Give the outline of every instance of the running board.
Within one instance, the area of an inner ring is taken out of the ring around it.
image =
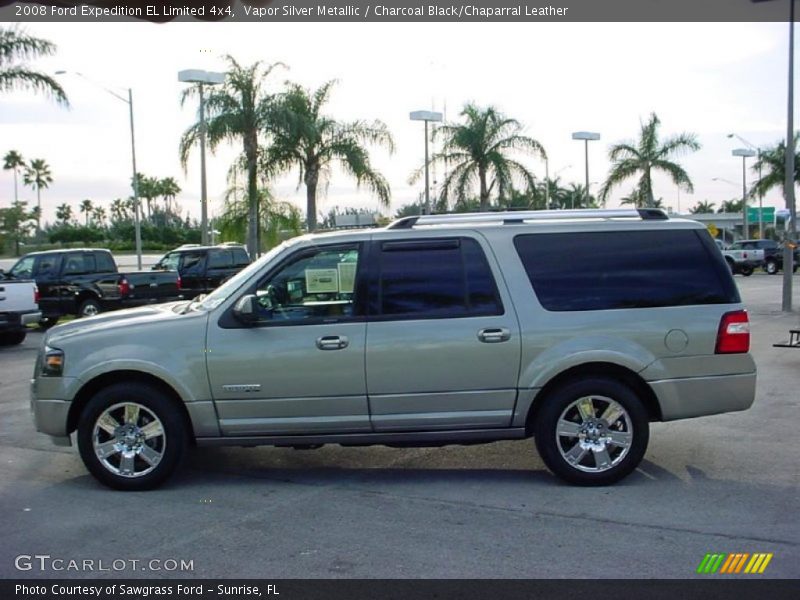
[[[482,443],[505,440],[523,439],[527,437],[525,427],[482,430],[454,430],[410,432],[358,433],[264,436],[230,437],[200,437],[196,439],[197,446],[258,446],[262,445],[283,446],[316,446],[324,444],[338,444],[344,446],[383,445],[392,446],[396,445],[409,446],[432,446]]]

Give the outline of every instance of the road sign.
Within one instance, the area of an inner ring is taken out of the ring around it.
[[[751,223],[765,222],[763,223],[774,223],[775,219],[775,207],[764,207],[760,209],[756,207],[748,207],[748,221]],[[759,219],[759,211],[761,214]]]

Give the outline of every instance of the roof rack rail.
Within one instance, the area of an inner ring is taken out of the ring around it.
[[[430,215],[409,216],[396,220],[386,228],[391,229],[411,229],[416,226],[453,224],[462,223],[489,223],[516,224],[533,221],[548,220],[583,219],[629,219],[652,220],[669,220],[668,216],[662,209],[648,208],[637,209],[587,209],[506,211],[475,213],[453,213]]]

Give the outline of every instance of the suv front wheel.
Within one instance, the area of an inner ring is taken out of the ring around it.
[[[560,387],[541,400],[544,404],[538,413],[533,428],[536,446],[544,462],[552,472],[569,483],[587,486],[608,485],[621,480],[636,468],[644,456],[649,438],[649,425],[647,413],[639,398],[629,387],[615,380],[599,377],[591,377],[577,380]]]
[[[89,401],[80,418],[77,437],[81,457],[88,470],[100,481],[110,487],[121,490],[139,491],[157,487],[173,473],[179,464],[187,446],[187,426],[173,400],[159,390],[146,384],[132,382],[115,384],[101,390]]]

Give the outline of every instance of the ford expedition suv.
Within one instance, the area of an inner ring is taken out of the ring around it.
[[[657,209],[634,210],[540,211],[407,217],[383,229],[300,236],[281,244],[201,300],[117,312],[64,324],[48,332],[39,351],[32,382],[32,409],[37,429],[68,445],[73,431],[85,466],[100,481],[119,490],[143,490],[162,484],[192,445],[267,445],[314,448],[327,443],[347,445],[434,446],[532,438],[548,469],[567,481],[582,485],[611,484],[632,472],[646,453],[650,423],[745,410],[755,401],[756,367],[749,353],[749,322],[730,270],[703,224],[669,217]]]

